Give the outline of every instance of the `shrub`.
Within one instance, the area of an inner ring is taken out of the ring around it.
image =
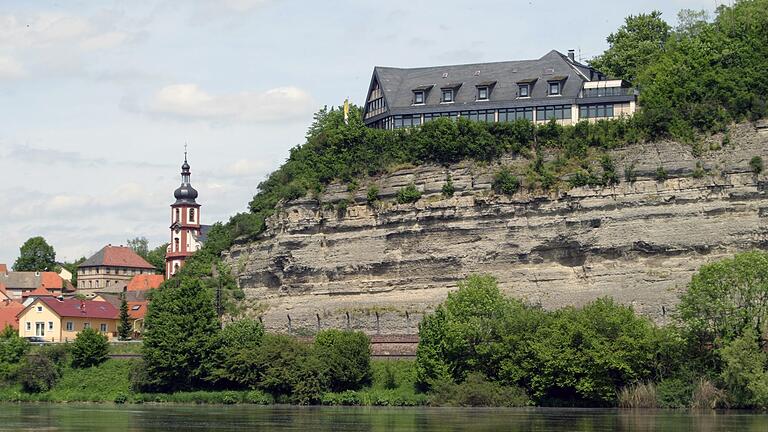
[[[337,211],[337,215],[338,217],[342,217],[346,215],[349,204],[348,200],[344,199],[342,199],[337,203],[336,207]]]
[[[619,392],[617,397],[618,401],[618,406],[622,408],[654,408],[658,407],[656,385],[651,382],[644,382],[622,387]]]
[[[413,183],[409,185],[400,189],[397,193],[396,199],[399,204],[413,203],[417,201],[421,198],[421,193]]]
[[[368,188],[367,193],[367,200],[368,204],[373,204],[378,201],[379,188],[375,185],[372,185]]]
[[[575,172],[569,179],[569,183],[571,187],[592,186],[599,186],[603,185],[603,181],[589,171],[582,169]]]
[[[637,180],[637,174],[635,170],[634,163],[625,166],[624,171],[624,177],[626,182],[631,183]]]
[[[383,385],[385,389],[394,389],[398,387],[396,375],[390,363],[386,363],[384,371],[384,381]]]
[[[711,409],[727,407],[726,393],[715,386],[712,382],[702,377],[695,385],[692,393],[691,402],[691,408],[706,409]]]
[[[127,402],[128,398],[128,396],[127,395],[123,393],[120,393],[114,398],[113,402],[116,404],[123,404]]]
[[[655,179],[660,182],[666,180],[668,177],[666,170],[661,166],[659,166],[656,170],[655,175]]]
[[[692,177],[698,179],[703,178],[706,173],[700,161],[697,161],[696,164],[695,168],[692,173]]]
[[[733,406],[748,408],[763,408],[768,407],[768,354],[761,348],[759,339],[753,327],[747,327],[742,336],[730,342],[723,347],[720,352],[724,365],[721,377],[730,397]]]
[[[750,159],[749,165],[752,172],[756,174],[760,174],[763,171],[764,167],[762,158],[759,156],[755,156]]]
[[[144,360],[137,360],[132,366],[129,373],[130,390],[135,393],[151,391],[153,386],[149,378]]]
[[[476,407],[489,406],[500,406],[513,407],[526,406],[530,404],[530,400],[523,389],[518,387],[503,386],[497,383],[489,381],[480,373],[473,372],[460,384],[456,384],[451,381],[437,383],[430,395],[430,404],[441,406],[472,406]]]
[[[512,196],[519,190],[520,183],[517,177],[513,175],[510,169],[505,167],[495,174],[492,188],[496,194],[502,194]]]
[[[660,381],[656,386],[658,405],[661,408],[684,408],[691,406],[691,399],[694,388],[694,383],[686,377],[671,377]]]
[[[602,185],[613,185],[619,183],[619,178],[615,171],[615,166],[613,161],[609,155],[603,155],[601,159],[601,165],[603,170],[602,181]]]
[[[18,379],[24,391],[31,393],[38,393],[50,390],[55,384],[60,377],[59,371],[55,364],[47,357],[39,355],[32,355],[23,360],[18,372]]]
[[[446,182],[443,184],[441,192],[444,197],[449,198],[453,196],[455,192],[455,190],[450,174],[446,177]]]
[[[336,391],[355,390],[371,382],[372,373],[370,361],[371,356],[370,345],[370,338],[362,332],[357,332],[334,330],[324,330],[317,334],[314,345],[315,355],[322,359],[328,375],[331,390]]]
[[[109,347],[107,337],[96,330],[92,328],[86,328],[79,332],[72,345],[72,366],[76,368],[85,368],[98,365],[104,362],[108,357]]]
[[[259,347],[262,342],[264,335],[264,330],[261,323],[252,319],[243,319],[227,325],[217,335],[215,343],[216,347],[215,357],[212,362],[215,364],[212,372],[211,381],[226,385],[238,382],[232,371],[236,369],[240,366],[235,363],[239,353],[254,351]]]

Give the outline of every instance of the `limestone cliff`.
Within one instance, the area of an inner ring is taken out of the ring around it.
[[[268,222],[268,229],[254,242],[236,244],[225,255],[246,295],[247,314],[260,317],[268,329],[309,333],[323,327],[352,328],[383,334],[414,334],[422,314],[434,308],[468,274],[476,272],[494,274],[507,294],[550,308],[582,304],[600,296],[610,296],[661,322],[668,319],[693,272],[703,264],[751,248],[768,249],[768,177],[751,172],[748,160],[757,155],[768,161],[768,134],[747,123],[731,129],[730,142],[720,148],[720,137],[712,137],[712,148],[695,158],[690,146],[669,142],[635,145],[610,152],[622,180],[617,186],[597,188],[581,187],[547,193],[522,190],[510,198],[490,192],[495,167],[466,163],[446,167],[426,166],[404,169],[360,183],[359,189],[348,193],[347,186],[333,184],[317,199],[295,200],[284,205]],[[416,204],[398,205],[393,201],[398,189],[412,183],[424,193]],[[372,206],[365,201],[368,184],[377,184],[382,202]],[[528,160],[509,158],[501,162],[524,174]],[[443,198],[440,191],[449,174],[457,193],[451,198]],[[628,183],[621,174],[632,165],[637,179]],[[350,200],[346,213],[327,204]],[[658,182],[655,171],[663,166],[669,178]]]

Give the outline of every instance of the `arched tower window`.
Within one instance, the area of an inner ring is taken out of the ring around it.
[[[195,219],[195,210],[196,209],[192,208],[190,209],[189,210],[189,220],[194,223]]]
[[[180,210],[181,209],[177,208],[175,210],[175,215],[174,222],[179,222],[180,220]]]
[[[180,243],[179,238],[174,238],[174,251],[176,252],[180,251]]]

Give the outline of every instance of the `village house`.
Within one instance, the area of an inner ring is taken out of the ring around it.
[[[535,123],[544,123],[553,119],[560,124],[574,124],[582,120],[593,121],[631,115],[636,111],[637,92],[626,81],[610,79],[600,71],[576,61],[573,49],[565,55],[553,49],[540,59],[487,63],[410,68],[375,67],[368,90],[363,116],[366,125],[373,128],[395,129],[422,125],[438,117],[461,118],[485,122],[504,122],[526,119]]]
[[[136,275],[151,274],[156,274],[158,270],[128,247],[107,245],[77,267],[77,285],[78,291],[88,294],[93,294],[98,288],[103,288],[129,280]]]
[[[99,290],[93,299],[97,301],[107,301],[119,310],[124,295],[128,306],[129,318],[132,328],[132,338],[136,339],[140,338],[143,330],[144,317],[146,313],[149,301],[147,295],[150,290],[159,288],[164,280],[163,275],[137,275],[128,282],[115,285]]]
[[[18,315],[19,335],[24,338],[34,336],[41,337],[50,342],[62,342],[73,341],[81,330],[92,327],[112,340],[116,338],[119,320],[119,310],[108,302],[70,298],[66,299],[50,297],[39,297],[21,311]]]
[[[0,264],[0,282],[4,287],[5,293],[12,299],[20,301],[27,296],[30,292],[41,289],[47,290],[52,296],[61,296],[73,293],[75,289],[70,282],[65,280],[58,274],[54,272],[12,271],[7,271],[7,267],[3,264]]]
[[[0,331],[4,329],[8,326],[12,327],[14,330],[18,330],[17,314],[24,308],[22,304],[9,296],[4,285],[0,282]]]

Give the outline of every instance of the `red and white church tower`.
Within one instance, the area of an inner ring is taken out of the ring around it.
[[[165,275],[167,279],[173,276],[184,264],[185,260],[201,248],[208,227],[200,224],[201,217],[200,210],[201,205],[196,202],[199,193],[190,184],[190,166],[187,161],[187,151],[185,155],[181,173],[181,185],[174,192],[175,201],[171,206],[171,223],[170,227],[171,235],[170,243],[167,249],[165,261]]]

